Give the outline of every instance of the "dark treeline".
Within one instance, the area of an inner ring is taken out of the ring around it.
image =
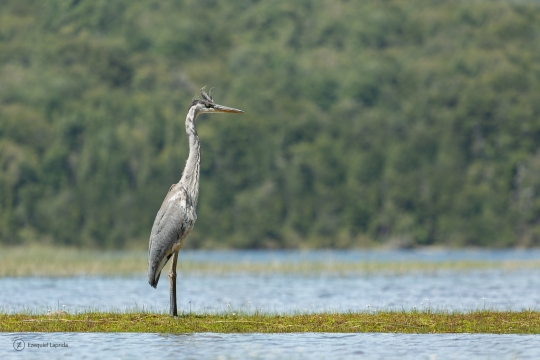
[[[279,248],[372,246],[376,244],[470,246],[540,246],[540,4],[532,1],[429,1],[247,0],[230,2],[210,0],[173,1],[163,0],[2,0],[0,7],[0,244],[14,244],[38,242],[102,248],[145,247],[156,212],[171,184],[179,180],[189,150],[184,125],[187,107],[201,86],[215,87],[216,102],[246,110],[245,116],[202,116],[197,123],[202,144],[201,189],[197,223],[187,247]]]

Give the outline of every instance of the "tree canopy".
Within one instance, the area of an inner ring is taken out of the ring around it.
[[[215,102],[245,110],[245,116],[200,116],[197,129],[202,143],[201,184],[197,224],[185,246],[197,248],[274,248],[357,247],[381,244],[467,246],[534,246],[540,243],[540,3],[532,1],[386,0],[349,1],[345,0],[246,0],[230,2],[211,0],[4,0],[0,9],[0,244],[15,244],[36,242],[102,248],[145,247],[154,218],[170,185],[179,180],[189,150],[183,122],[188,105],[201,86],[215,87]]]

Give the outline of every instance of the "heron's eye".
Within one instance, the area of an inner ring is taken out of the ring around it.
[[[211,105],[207,103],[206,105],[205,103],[206,108],[211,108]]]

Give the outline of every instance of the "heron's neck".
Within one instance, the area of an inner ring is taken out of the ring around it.
[[[195,119],[197,115],[193,106],[189,111],[186,120],[186,130],[189,140],[189,155],[181,178],[180,183],[186,190],[191,197],[194,205],[196,205],[198,198],[199,179],[200,169],[200,142],[195,126]]]

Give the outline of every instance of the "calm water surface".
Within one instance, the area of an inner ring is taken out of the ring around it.
[[[408,273],[395,275],[381,274],[347,275],[251,274],[178,274],[178,303],[180,311],[205,312],[244,310],[248,312],[258,310],[283,313],[329,311],[372,311],[384,309],[424,309],[462,311],[487,308],[505,310],[537,309],[540,302],[540,269],[516,270],[490,270],[442,271],[434,273]],[[153,289],[148,285],[145,274],[127,277],[17,278],[0,278],[0,310],[7,312],[17,312],[28,310],[35,312],[63,309],[73,313],[90,309],[107,311],[135,309],[146,309],[166,312],[168,308],[168,284],[166,274],[167,268],[157,288]],[[235,251],[231,252],[191,252],[184,255],[192,261],[202,261],[212,263],[226,262],[315,261],[391,261],[396,262],[417,261],[433,262],[459,260],[540,260],[540,251],[401,251],[327,252],[250,252]]]
[[[261,276],[244,274],[223,276],[209,275],[190,275],[178,277],[178,311],[207,312],[240,310],[248,312],[258,310],[283,313],[325,311],[368,311],[392,309],[425,309],[461,311],[486,308],[508,310],[537,309],[540,302],[540,270],[512,271],[485,270],[483,271],[453,272],[426,275],[414,274],[387,276],[380,275],[339,277],[335,276],[321,276],[311,277],[292,275],[275,275]],[[7,312],[18,312],[28,310],[35,312],[45,312],[49,310],[64,309],[69,312],[85,311],[90,309],[108,311],[122,311],[142,308],[160,312],[168,310],[168,282],[161,282],[155,290],[148,285],[144,276],[123,278],[107,277],[45,278],[0,278],[0,307]]]
[[[494,335],[472,334],[446,335],[374,334],[340,334],[318,333],[288,334],[205,334],[171,335],[116,333],[109,334],[97,333],[6,333],[0,335],[0,359],[56,359],[65,358],[88,359],[155,359],[160,358],[207,359],[368,359],[540,359],[540,337],[528,335]],[[35,348],[28,345],[45,343],[66,344],[67,348]],[[18,340],[24,340],[25,349],[17,352],[13,347],[13,343]]]

